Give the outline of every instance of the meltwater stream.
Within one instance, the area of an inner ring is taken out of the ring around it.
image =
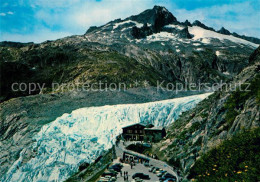
[[[176,120],[181,113],[194,107],[197,103],[210,95],[210,93],[191,96],[168,100],[138,104],[131,104],[83,108],[75,110],[70,114],[64,114],[52,122],[43,126],[40,131],[35,137],[35,141],[33,148],[37,155],[24,164],[21,163],[25,149],[21,151],[19,159],[16,161],[0,181],[9,181],[64,181],[71,175],[77,171],[80,163],[85,162],[91,163],[100,155],[103,150],[110,149],[115,142],[116,137],[122,132],[122,127],[135,123],[151,123],[157,126],[166,126]]]

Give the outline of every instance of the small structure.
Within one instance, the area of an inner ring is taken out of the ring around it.
[[[157,142],[164,138],[166,135],[166,131],[164,127],[153,127],[151,128],[145,128],[144,131],[144,141],[149,142],[147,141],[153,142]]]
[[[125,140],[142,141],[144,140],[144,129],[146,125],[145,125],[141,123],[135,123],[137,124],[133,124],[122,128],[123,129],[123,133],[122,135]]]
[[[125,140],[137,141],[156,142],[160,141],[164,137],[166,136],[166,131],[164,127],[154,127],[154,125],[150,124],[146,125],[141,123],[137,123],[124,127],[123,129],[122,127],[123,131],[122,135]]]

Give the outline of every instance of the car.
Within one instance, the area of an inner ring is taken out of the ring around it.
[[[112,177],[111,180],[112,181],[116,181],[116,177]]]
[[[159,168],[157,167],[155,168],[154,168],[152,172],[155,173],[156,173],[157,170],[158,172]]]
[[[161,177],[168,171],[160,171],[157,175],[157,177]]]
[[[155,168],[156,167],[151,167],[149,170],[149,172],[152,172]]]
[[[112,166],[117,166],[121,168],[123,167],[123,165],[119,163],[117,163]]]
[[[153,172],[156,174],[157,174],[161,171],[163,170],[159,168],[158,168]]]
[[[101,175],[104,177],[107,176],[116,177],[117,175],[117,173],[111,172],[105,172]]]
[[[145,167],[149,167],[150,166],[148,162],[145,162],[144,165]]]
[[[176,181],[176,177],[169,173],[165,173],[162,177],[158,178],[161,180],[159,181],[164,181],[168,179],[175,179]]]
[[[132,177],[133,179],[137,178],[137,177],[141,179],[145,179],[149,180],[150,179],[149,175],[148,175],[141,173],[135,173]]]
[[[122,168],[122,167],[123,166],[119,165],[116,164],[111,166],[107,169],[115,170],[113,171],[120,172]]]

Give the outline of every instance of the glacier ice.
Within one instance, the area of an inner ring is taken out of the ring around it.
[[[54,121],[43,126],[34,139],[33,150],[36,151],[36,156],[24,164],[21,163],[25,149],[21,151],[19,158],[12,166],[1,180],[2,181],[63,181],[78,170],[79,164],[83,162],[92,162],[105,150],[110,149],[115,142],[116,138],[122,131],[122,127],[135,123],[151,123],[157,126],[166,126],[176,120],[181,113],[194,107],[200,101],[209,96],[210,93],[179,98],[154,102],[139,104],[129,104],[83,108],[75,110],[70,114],[64,114]]]

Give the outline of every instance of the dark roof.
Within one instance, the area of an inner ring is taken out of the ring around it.
[[[160,131],[164,129],[164,127],[160,126],[156,126],[158,127],[146,128],[143,130],[156,130]]]
[[[145,127],[146,125],[142,123],[136,123],[129,125],[122,128],[127,128],[132,126],[139,125]]]

